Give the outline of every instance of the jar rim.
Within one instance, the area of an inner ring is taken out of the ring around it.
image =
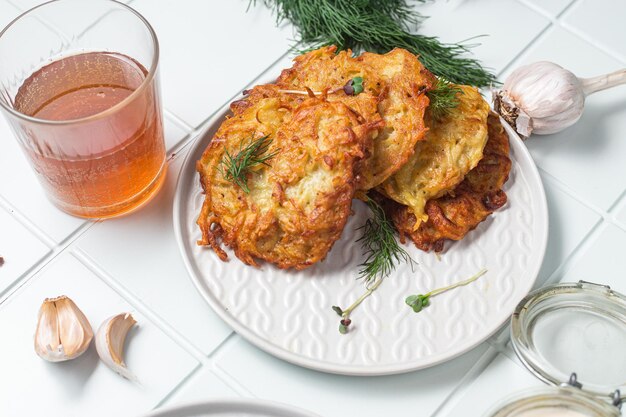
[[[572,372],[581,372],[576,369],[559,369],[551,364],[542,351],[542,346],[535,336],[538,322],[547,317],[555,317],[554,313],[565,313],[561,319],[570,318],[572,313],[579,313],[590,314],[613,325],[620,331],[626,333],[626,297],[607,286],[583,281],[576,283],[562,283],[541,288],[527,295],[517,306],[511,318],[511,342],[515,353],[528,370],[541,380],[551,385],[555,386],[564,382]],[[585,391],[597,396],[605,397],[615,390],[620,388],[624,393],[626,386],[625,381],[601,383],[597,381],[592,382],[583,380],[585,384]],[[610,356],[594,362],[594,366],[609,370],[614,365]],[[572,352],[574,341],[565,345],[568,350],[568,354]]]
[[[589,417],[617,417],[621,416],[619,408],[607,402],[602,401],[596,397],[578,388],[570,387],[543,387],[524,390],[508,396],[499,401],[494,407],[485,414],[485,417],[506,417],[523,416],[520,412],[545,409],[560,409],[574,411]]]

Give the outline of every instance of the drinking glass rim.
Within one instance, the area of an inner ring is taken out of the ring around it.
[[[154,53],[151,61],[150,70],[138,88],[134,90],[131,94],[111,107],[105,110],[90,116],[75,119],[65,120],[50,120],[29,116],[16,110],[0,99],[0,106],[5,109],[8,113],[16,117],[29,122],[46,125],[67,125],[88,122],[106,117],[123,107],[144,91],[154,78],[158,66],[160,50],[157,36],[153,28],[146,18],[133,8],[117,0],[101,0],[99,1],[114,3],[132,13],[147,27],[154,44]],[[23,12],[6,25],[0,32],[0,38],[16,23],[24,17],[37,9],[44,7],[53,3],[64,2],[68,0],[51,0],[38,5]]]

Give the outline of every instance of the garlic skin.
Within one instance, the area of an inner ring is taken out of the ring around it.
[[[507,78],[500,94],[500,103],[496,105],[496,110],[501,112],[503,107],[509,110],[504,112],[508,117],[503,116],[521,136],[528,137],[531,133],[542,134],[551,134],[562,130],[574,124],[582,115],[584,107],[585,96],[579,79],[572,73],[553,63],[544,61],[520,67]],[[511,112],[517,113],[511,118]]]
[[[587,79],[578,78],[571,72],[552,62],[542,61],[517,68],[506,80],[502,90],[495,92],[493,96],[495,110],[525,139],[533,133],[542,135],[556,133],[576,123],[582,115],[584,109],[585,99],[589,94],[626,83],[626,70],[622,70],[609,74]]]
[[[128,332],[136,322],[130,313],[121,313],[106,320],[98,329],[95,342],[97,352],[101,360],[111,369],[123,377],[132,381],[137,381],[137,379],[127,368],[123,359],[123,350],[126,337]]]
[[[93,331],[89,322],[82,312],[71,299],[66,296],[60,296],[55,298],[45,299],[39,310],[38,321],[34,339],[34,347],[36,352],[42,359],[52,362],[59,362],[74,359],[86,351],[93,337]]]

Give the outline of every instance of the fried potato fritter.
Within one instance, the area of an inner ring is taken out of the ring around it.
[[[509,139],[496,114],[490,113],[488,119],[488,139],[483,152],[484,156],[475,168],[470,171],[462,182],[449,194],[428,201],[425,210],[429,220],[422,223],[417,230],[412,229],[416,219],[409,208],[388,199],[384,202],[385,211],[392,219],[399,232],[402,243],[409,237],[420,250],[442,252],[446,239],[460,240],[491,214],[507,202],[507,197],[502,188],[508,177],[511,166],[509,156]]]
[[[203,237],[199,244],[210,245],[223,261],[227,259],[222,243],[232,248],[237,256],[246,264],[257,265],[257,258],[276,264],[280,268],[303,269],[323,259],[340,235],[351,211],[351,204],[355,191],[355,164],[371,150],[373,136],[382,125],[381,121],[370,123],[364,121],[343,103],[314,98],[302,99],[279,93],[274,86],[263,86],[251,93],[254,99],[233,103],[232,108],[234,116],[224,121],[197,165],[205,195],[205,200],[198,221]],[[277,152],[267,165],[258,165],[246,180],[250,193],[225,179],[220,165],[225,151],[234,152],[244,143],[267,135],[273,140],[267,152]],[[373,97],[370,105],[375,108],[376,102]]]
[[[378,185],[402,167],[413,154],[415,144],[424,138],[426,130],[424,119],[425,110],[429,102],[426,93],[434,85],[435,77],[425,69],[416,56],[403,49],[395,49],[384,55],[364,53],[357,57],[352,57],[352,51],[342,51],[336,54],[336,47],[332,46],[312,51],[296,58],[293,67],[282,72],[276,83],[280,88],[328,92],[328,101],[340,101],[364,116],[368,122],[374,122],[381,115],[386,125],[375,140],[373,152],[358,164],[359,178],[357,188],[361,190],[368,190]],[[353,77],[363,77],[364,92],[355,96],[347,96],[341,88]],[[376,119],[372,119],[361,109],[363,100],[369,100],[370,95],[378,98],[378,114],[370,115]]]
[[[378,187],[379,191],[396,202],[409,207],[416,220],[412,230],[417,229],[422,221],[426,221],[428,217],[424,210],[428,200],[439,197],[450,191],[461,182],[467,173],[476,166],[483,155],[483,149],[487,140],[487,118],[489,111],[489,106],[476,89],[468,86],[457,86],[462,90],[458,95],[459,104],[454,108],[450,109],[449,113],[439,119],[435,119],[427,112],[427,125],[429,129],[424,140],[415,144],[415,152],[401,169]]]

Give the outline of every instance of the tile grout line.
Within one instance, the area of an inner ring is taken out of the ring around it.
[[[72,245],[76,239],[77,239],[90,229],[95,223],[93,222],[85,222],[60,243],[53,248],[51,250],[48,254],[39,260],[28,269],[28,271],[14,281],[9,287],[2,291],[0,291],[0,306],[8,300],[16,292],[23,286],[25,285],[43,269],[52,262],[60,255],[64,253],[66,249]]]
[[[605,210],[600,207],[593,204],[581,196],[573,189],[550,173],[539,166],[538,169],[541,173],[541,174],[548,178],[552,184],[561,191],[600,217],[606,222],[612,225],[620,228],[624,227],[616,217],[616,212],[622,209],[621,205],[623,201],[626,201],[626,189],[621,193],[610,206],[608,210]]]
[[[449,416],[450,412],[453,408],[463,396],[463,395],[476,380],[493,361],[498,356],[499,351],[490,345],[487,349],[474,365],[466,372],[459,382],[445,398],[430,416],[433,417],[440,417]]]
[[[79,248],[72,248],[70,253],[99,278],[135,309],[144,316],[162,332],[204,366],[209,361],[202,351],[190,342],[167,322],[161,318],[158,314],[147,306],[141,300],[128,290],[85,252]]]
[[[618,61],[623,65],[626,65],[626,57],[616,52],[610,47],[592,37],[582,30],[566,22],[563,22],[562,25],[563,28],[605,54]]]
[[[578,244],[566,259],[545,281],[544,286],[557,283],[579,260],[598,239],[600,234],[607,228],[608,223],[605,221],[598,221],[585,236],[582,241]]]
[[[152,406],[153,410],[163,406],[166,403],[180,390],[179,388],[187,385],[202,373],[202,370],[207,369],[207,366],[203,365],[202,363],[198,363],[196,367],[188,374],[183,378],[166,394],[161,398],[160,398],[156,404]]]
[[[539,41],[548,36],[550,32],[554,29],[555,25],[554,21],[550,21],[539,33],[535,35],[529,43],[523,48],[504,66],[500,70],[496,76],[500,77],[514,65],[516,65],[520,60],[526,56],[529,52]]]
[[[213,372],[219,379],[232,389],[238,394],[245,397],[251,397],[256,398],[257,396],[247,387],[239,380],[234,377],[224,369],[216,362]]]
[[[278,64],[282,60],[292,52],[288,50],[281,55],[267,67],[255,77],[241,88],[234,94],[225,101],[212,112],[195,128],[190,125],[181,118],[169,110],[164,110],[171,119],[191,129],[188,133],[188,137],[181,140],[173,149],[177,153],[181,149],[185,148],[189,142],[192,142],[208,125],[213,117],[228,106],[231,102],[241,95],[241,92],[254,85]]]
[[[189,124],[177,115],[171,111],[164,107],[163,108],[163,114],[178,127],[182,130],[188,135],[192,134],[196,130],[193,126]]]
[[[230,379],[224,377],[223,372],[218,370],[216,355],[220,355],[223,350],[228,349],[228,346],[236,342],[231,342],[231,339],[237,339],[237,333],[231,330],[231,333],[222,340],[206,357],[205,363],[201,363],[198,369],[191,372],[184,381],[178,384],[164,396],[154,408],[157,408],[162,406],[181,391],[182,391],[196,379],[194,374],[199,375],[204,369],[212,373],[223,383],[237,394],[245,396],[254,396],[248,389],[240,384],[234,386]]]
[[[537,6],[531,3],[528,3],[528,0],[516,0],[521,4],[545,18],[549,19],[550,23],[538,34],[529,42],[527,46],[520,51],[509,63],[502,68],[498,74],[500,76],[514,65],[525,57],[529,53],[530,49],[534,46],[541,40],[550,34],[556,26],[563,27],[563,23],[562,21],[564,17],[580,0],[573,0],[560,12],[556,15],[553,15],[541,9]]]
[[[19,223],[29,231],[45,245],[52,249],[57,246],[57,242],[50,236],[37,226],[33,221],[14,206],[0,194],[0,208],[3,209]]]
[[[207,356],[208,360],[205,364],[200,363],[198,367],[191,372],[187,376],[160,400],[152,409],[155,409],[165,405],[170,400],[176,396],[180,392],[184,391],[186,387],[193,383],[200,376],[203,371],[209,372],[214,375],[217,379],[239,396],[248,397],[256,397],[248,388],[244,386],[227,373],[218,367],[217,363],[212,357],[216,350],[224,349],[224,345],[235,343],[236,342],[228,342],[232,339],[237,339],[237,334],[233,331]]]

